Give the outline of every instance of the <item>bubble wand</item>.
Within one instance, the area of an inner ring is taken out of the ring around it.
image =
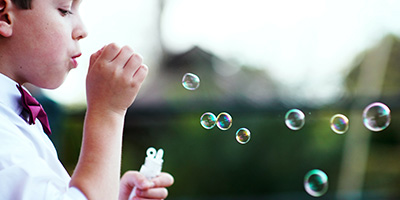
[[[163,161],[162,157],[164,153],[163,149],[159,149],[158,151],[153,147],[149,147],[146,152],[146,156],[144,164],[141,167],[139,172],[145,176],[149,180],[158,176],[161,172]],[[130,200],[131,199],[136,196],[136,186],[135,186],[132,191],[128,199]]]

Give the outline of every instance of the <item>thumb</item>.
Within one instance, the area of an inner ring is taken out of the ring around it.
[[[145,176],[141,174],[137,171],[128,171],[121,177],[120,186],[120,190],[119,199],[128,199],[128,198],[134,187],[136,187],[139,189],[143,190],[148,189],[152,187],[154,187],[154,183],[146,178]]]

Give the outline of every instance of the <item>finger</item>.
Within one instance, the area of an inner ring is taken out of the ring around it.
[[[143,174],[141,174],[137,171],[129,171],[125,173],[121,179],[121,184],[125,184],[132,188],[136,186],[138,188],[144,190],[144,189],[148,189],[152,187],[154,187],[155,184],[151,181],[146,178]]]
[[[148,73],[148,67],[146,65],[142,64],[143,65],[140,65],[138,69],[136,71],[133,76],[133,83],[139,83],[141,84],[144,80],[146,77]]]
[[[126,46],[122,47],[118,54],[112,61],[112,62],[118,66],[121,66],[121,68],[126,68],[126,66],[131,66],[132,64],[136,65],[132,67],[137,67],[141,64],[142,60],[141,56],[138,56],[140,55],[134,53],[133,48],[132,50],[129,46]]]
[[[154,182],[155,186],[153,187],[167,187],[171,186],[174,182],[174,180],[173,176],[168,173],[164,172],[163,171],[160,175],[155,178],[154,178],[150,181]]]
[[[105,46],[99,58],[104,59],[106,61],[110,62],[115,59],[115,57],[119,54],[120,50],[120,49],[115,43],[111,43],[111,44]]]
[[[151,189],[145,190],[141,190],[137,189],[136,192],[136,196],[141,198],[150,199],[163,199],[167,198],[168,194],[168,190],[165,188],[153,188]]]
[[[133,182],[132,184],[130,180],[129,182],[129,178],[125,173],[124,176],[121,177],[120,184],[119,198],[117,199],[123,200],[127,200],[131,193],[134,187]]]
[[[143,59],[139,54],[133,53],[130,56],[129,60],[124,64],[124,72],[129,76],[133,76],[133,75],[138,69],[142,63]]]
[[[89,72],[91,68],[100,55],[102,51],[104,48],[103,46],[103,48],[92,54],[90,58],[89,67]]]

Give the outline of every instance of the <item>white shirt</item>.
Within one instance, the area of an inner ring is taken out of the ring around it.
[[[21,104],[21,95],[17,87],[17,83],[0,73],[0,200],[7,200],[33,199],[44,200],[73,200],[86,200],[86,197],[76,188],[68,186],[71,178],[59,160],[54,146],[43,130],[40,122],[37,118],[34,125],[29,125],[21,115],[23,108]]]

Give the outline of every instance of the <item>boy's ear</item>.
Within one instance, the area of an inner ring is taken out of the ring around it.
[[[12,22],[10,14],[11,1],[9,0],[0,0],[0,35],[4,37],[10,37],[12,34]]]

